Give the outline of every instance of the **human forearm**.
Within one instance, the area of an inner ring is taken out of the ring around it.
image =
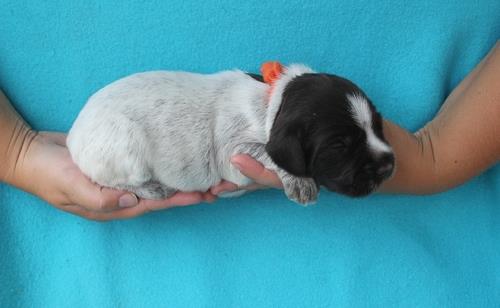
[[[384,131],[389,142],[393,147],[396,157],[396,171],[393,177],[383,184],[381,191],[387,192],[410,193],[421,194],[439,192],[461,184],[480,173],[497,162],[500,158],[500,76],[500,47],[498,43],[484,59],[453,91],[446,100],[437,116],[416,133],[412,134],[394,124],[387,121],[384,125]]]
[[[423,193],[428,187],[423,183],[436,182],[428,177],[435,177],[432,165],[432,147],[424,146],[421,140],[411,133],[390,121],[384,120],[384,133],[387,140],[391,145],[393,149],[395,157],[395,170],[393,175],[389,180],[385,181],[381,187],[380,191],[384,192],[407,193]]]
[[[442,158],[436,156],[435,143],[435,137],[432,137],[433,133],[427,133],[413,134],[390,121],[384,120],[384,133],[394,152],[396,161],[395,166],[395,171],[392,177],[383,183],[380,189],[381,192],[415,194],[430,194],[445,190],[461,183],[452,175],[446,175],[440,170],[438,161]]]
[[[16,186],[24,186],[18,174],[19,169],[23,162],[23,158],[29,146],[36,134],[29,126],[19,115],[12,106],[2,91],[0,89],[0,181],[6,182]]]

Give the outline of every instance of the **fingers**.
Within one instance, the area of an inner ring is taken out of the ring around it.
[[[98,186],[82,175],[79,181],[72,183],[72,187],[70,199],[72,203],[77,204],[86,209],[92,211],[99,211],[103,212],[116,210],[122,208],[135,207],[138,203],[138,199],[133,194],[118,190]]]
[[[214,202],[217,198],[217,196],[209,191],[206,191],[208,192],[203,193],[203,197],[204,201],[210,203]]]
[[[77,205],[68,205],[63,208],[65,211],[90,220],[101,221],[107,221],[111,220],[132,218],[149,212],[147,208],[143,206],[137,206],[130,208],[125,208],[109,212],[102,212],[92,211]]]
[[[245,186],[239,188],[247,191],[251,191],[261,189],[269,188],[270,187],[260,184],[256,183],[252,183],[252,184]]]
[[[119,219],[126,219],[136,217],[152,211],[156,211],[181,206],[186,206],[200,203],[206,199],[206,193],[197,193],[199,192],[189,193],[180,192],[167,199],[161,200],[141,200],[136,206],[125,208],[120,208],[110,211],[94,211],[87,208],[75,205],[69,205],[64,207],[64,210],[71,213],[91,220],[101,221],[105,221]],[[216,198],[212,195],[213,198]]]
[[[231,182],[222,180],[218,185],[217,185],[211,188],[210,187],[210,192],[215,195],[217,195],[223,192],[230,191],[234,191],[239,189],[237,185]]]
[[[243,174],[248,177],[252,179],[257,183],[265,186],[269,186],[277,188],[281,188],[282,184],[278,176],[273,172],[264,168],[264,166],[250,156],[245,154],[239,154],[231,157],[231,163]]]
[[[44,199],[60,208],[76,215],[95,220],[123,219],[138,216],[150,211],[159,210],[179,206],[184,206],[204,202],[213,202],[217,197],[209,192],[179,193],[165,200],[139,200],[134,193],[102,187],[90,181],[71,160],[71,156],[66,148],[66,135],[57,133],[41,132],[39,135],[44,143],[42,148],[46,153],[45,157],[51,158],[47,162],[42,160],[40,165],[44,167],[45,177],[47,185],[42,186],[38,195],[43,196]]]
[[[204,194],[199,192],[177,192],[171,197],[167,199],[161,200],[141,200],[139,205],[148,209],[152,211],[160,210],[177,206],[185,206],[200,203],[204,201]]]
[[[151,211],[156,211],[174,207],[191,205],[200,203],[204,201],[209,202],[213,202],[217,197],[210,193],[192,192],[188,193],[184,192],[178,192],[171,197],[163,200],[147,200],[143,199],[139,200],[134,194],[130,193],[98,186],[87,180],[75,186],[75,190],[71,199],[76,205],[68,205],[63,208],[69,212],[91,220],[104,221],[116,219],[125,219],[139,216]]]
[[[101,220],[124,219],[138,216],[151,211],[155,211],[174,207],[191,205],[200,203],[204,201],[209,202],[213,202],[217,197],[209,192],[178,192],[171,197],[163,200],[139,200],[134,194],[118,190],[98,186],[82,175],[77,175],[77,180],[72,182],[72,195],[70,196],[71,204],[78,204],[64,207],[66,210],[74,214],[93,220]]]
[[[210,193],[214,195],[218,195],[225,192],[230,192],[238,190],[242,190],[251,191],[260,189],[269,188],[266,186],[261,184],[255,183],[253,183],[249,185],[240,187],[233,183],[228,181],[222,180],[219,184],[215,186],[210,189]]]
[[[66,147],[66,141],[67,135],[63,133],[53,132],[40,132],[39,134],[45,138],[47,138],[56,144],[62,146]]]
[[[278,176],[273,172],[267,169],[261,164],[250,156],[245,154],[239,154],[231,157],[231,163],[244,175],[255,181],[254,183],[244,187],[239,187],[235,184],[227,181],[223,181],[209,190],[211,194],[218,195],[224,192],[233,191],[241,189],[248,190],[254,190],[269,187],[281,188],[282,184]]]

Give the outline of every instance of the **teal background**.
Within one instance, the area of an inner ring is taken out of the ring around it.
[[[428,307],[499,307],[500,299],[500,169],[498,165],[459,188],[433,196],[376,195],[355,201],[323,190],[318,205],[306,209],[287,201],[282,192],[270,190],[253,193],[236,199],[154,213],[132,220],[103,223],[88,221],[54,209],[37,198],[0,184],[0,307]],[[349,77],[363,88],[386,117],[413,131],[432,118],[449,92],[474,67],[500,37],[500,2],[496,0],[461,1],[342,1],[338,0],[296,1],[0,1],[0,84],[17,109],[36,129],[66,131],[91,93],[108,83],[129,73],[157,69],[209,72],[235,68],[256,72],[263,61],[303,62],[318,70]]]

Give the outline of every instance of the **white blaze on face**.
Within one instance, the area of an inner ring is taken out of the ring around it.
[[[391,152],[390,147],[386,143],[376,136],[373,130],[372,123],[372,112],[370,108],[369,104],[365,97],[358,94],[348,94],[347,97],[351,105],[351,111],[355,120],[360,127],[365,131],[367,138],[367,143],[370,149],[375,153]]]

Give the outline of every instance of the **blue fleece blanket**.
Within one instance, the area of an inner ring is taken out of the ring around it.
[[[363,199],[350,199],[323,190],[318,205],[306,209],[289,202],[280,191],[261,191],[230,200],[149,214],[133,220],[104,223],[90,222],[55,209],[38,199],[8,186],[0,184],[0,307],[292,307],[499,307],[500,301],[500,169],[498,165],[459,188],[433,196],[376,195]],[[301,1],[159,1],[4,1],[0,1],[0,84],[17,109],[36,129],[67,131],[91,92],[124,75],[140,71],[160,69],[206,72],[235,68],[256,72],[264,60],[307,63],[317,70],[347,76],[363,88],[386,117],[413,131],[432,118],[449,92],[475,66],[500,36],[500,4],[499,0],[413,1],[345,1],[339,0]]]

